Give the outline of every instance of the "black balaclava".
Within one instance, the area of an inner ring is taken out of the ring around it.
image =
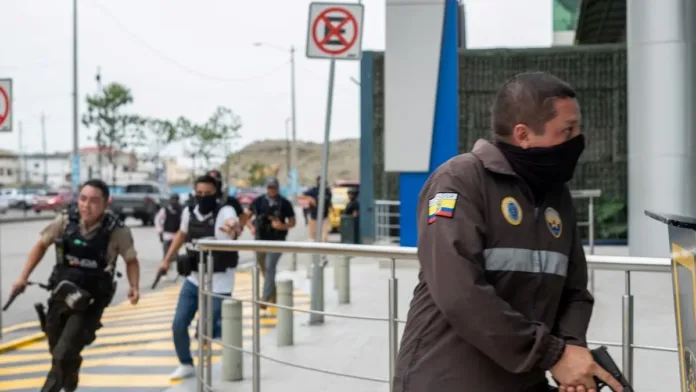
[[[207,214],[213,211],[217,204],[217,199],[216,195],[206,195],[204,196],[196,196],[196,202],[198,207],[198,211],[203,215]]]
[[[495,142],[497,146],[511,166],[514,172],[525,181],[530,188],[537,203],[541,202],[546,192],[555,187],[563,185],[572,179],[577,163],[585,147],[585,140],[582,134],[563,143],[550,147],[535,147],[526,149],[502,142]]]

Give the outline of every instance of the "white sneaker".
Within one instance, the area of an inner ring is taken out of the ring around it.
[[[189,378],[194,376],[196,372],[195,367],[192,365],[180,365],[170,376],[170,380],[175,380]]]

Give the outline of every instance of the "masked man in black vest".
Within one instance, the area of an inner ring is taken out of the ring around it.
[[[160,237],[163,248],[163,255],[166,255],[173,239],[180,226],[181,216],[183,209],[180,203],[179,195],[173,194],[168,205],[160,209],[155,219],[156,229]]]
[[[31,274],[52,244],[56,246],[56,264],[48,284],[52,289],[43,327],[52,357],[52,365],[41,392],[75,391],[78,384],[78,374],[82,361],[81,350],[95,340],[97,331],[101,326],[102,313],[112,300],[116,287],[114,278],[116,261],[119,255],[125,260],[127,276],[130,286],[128,297],[133,305],[137,304],[139,297],[139,266],[131,232],[116,215],[107,210],[109,189],[102,180],[88,180],[81,188],[76,206],[72,205],[41,232],[41,238],[32,248],[20,277],[13,285],[12,293],[23,291]]]
[[[171,245],[160,267],[160,271],[168,272],[170,263],[182,245],[186,244],[186,255],[178,257],[177,264],[178,273],[186,277],[181,289],[173,322],[173,339],[180,366],[171,374],[170,379],[181,379],[194,376],[195,372],[190,347],[189,327],[198,309],[199,259],[196,243],[202,239],[235,239],[241,231],[238,217],[233,207],[218,203],[216,179],[208,175],[204,175],[196,180],[194,189],[195,195],[195,206],[191,206],[183,210],[180,228],[174,237]],[[235,269],[238,263],[238,252],[212,252],[212,260],[213,264],[212,291],[217,294],[228,296],[234,291]],[[213,297],[213,338],[219,338],[221,331],[221,320],[222,298]]]

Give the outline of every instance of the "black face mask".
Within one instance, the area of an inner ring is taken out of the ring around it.
[[[516,146],[500,142],[495,144],[503,154],[515,173],[523,179],[531,189],[538,202],[547,191],[556,186],[563,185],[572,179],[577,163],[585,147],[585,140],[583,135],[579,135],[567,141],[553,147],[538,147],[526,149]]]
[[[215,195],[207,195],[205,196],[196,196],[196,200],[199,212],[204,215],[214,210],[217,202],[217,199]]]

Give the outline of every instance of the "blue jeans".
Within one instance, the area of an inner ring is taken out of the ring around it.
[[[279,260],[283,253],[275,253],[257,252],[256,256],[258,265],[261,270],[264,277],[264,282],[262,296],[263,300],[267,301],[275,299],[275,279],[277,267]]]
[[[186,278],[181,288],[172,327],[175,350],[179,360],[182,365],[193,365],[193,360],[190,348],[190,338],[189,327],[198,309],[198,287],[192,283]],[[219,338],[221,335],[221,323],[222,299],[214,297],[212,301],[213,313],[213,338]]]

